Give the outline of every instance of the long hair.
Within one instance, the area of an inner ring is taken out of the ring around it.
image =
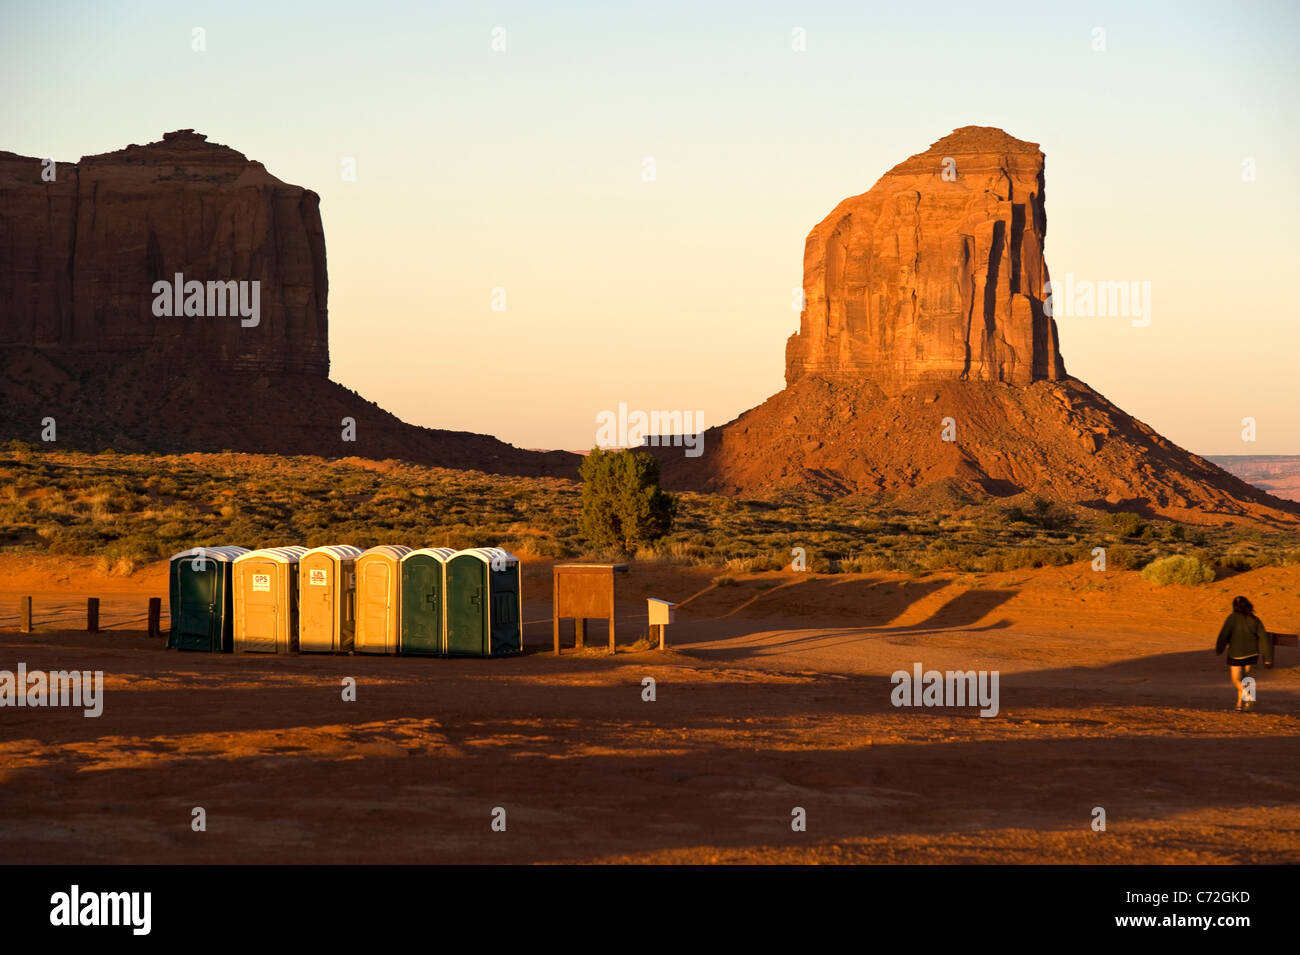
[[[1244,596],[1238,596],[1233,599],[1232,608],[1234,613],[1239,613],[1249,615],[1253,614],[1254,610],[1252,605],[1248,598]]]

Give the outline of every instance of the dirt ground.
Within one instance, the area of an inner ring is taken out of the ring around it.
[[[80,709],[0,707],[0,863],[688,862],[1117,863],[1300,862],[1300,648],[1280,646],[1274,670],[1259,670],[1258,710],[1240,715],[1213,639],[1235,593],[1250,595],[1269,630],[1295,633],[1300,626],[1300,568],[1257,569],[1201,588],[1154,588],[1132,572],[1093,573],[1087,565],[996,574],[854,575],[760,574],[717,587],[708,569],[636,566],[620,583],[619,638],[625,652],[550,653],[550,565],[525,565],[526,656],[492,660],[333,656],[214,655],[168,651],[143,633],[147,596],[166,596],[166,565],[154,564],[126,578],[102,576],[90,560],[0,556],[0,670],[102,669],[106,683],[103,716],[87,720]],[[895,708],[890,673],[925,668],[999,671],[1000,713],[981,719],[976,709]],[[667,652],[630,649],[645,632],[645,596],[683,601]],[[84,597],[101,596],[105,633],[84,633]],[[18,596],[34,596],[37,633],[15,632]],[[357,701],[342,701],[343,678],[357,679]],[[206,812],[206,832],[190,828],[195,806]],[[1092,830],[1095,806],[1106,810],[1106,831]],[[791,829],[796,806],[806,813],[806,832]],[[655,701],[642,699],[646,677],[655,679]],[[496,808],[505,810],[505,832],[491,827]]]

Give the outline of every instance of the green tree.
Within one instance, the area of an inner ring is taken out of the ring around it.
[[[583,482],[580,529],[588,544],[598,548],[616,547],[630,555],[638,545],[654,543],[671,530],[678,506],[678,498],[661,490],[659,462],[649,454],[631,451],[608,452],[595,448],[582,462],[580,472]]]

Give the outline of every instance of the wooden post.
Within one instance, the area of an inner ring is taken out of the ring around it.
[[[160,637],[160,621],[161,599],[157,597],[150,597],[148,603],[148,635],[151,639]]]
[[[560,638],[559,633],[560,629],[558,617],[553,617],[553,628],[554,652],[555,656],[560,654]]]
[[[585,618],[579,617],[575,617],[575,649],[585,649],[586,622]]]
[[[32,597],[28,596],[20,597],[19,618],[19,626],[20,632],[28,633],[32,632]]]
[[[609,625],[609,651],[611,654],[615,653],[615,620],[612,610],[608,621]]]
[[[99,632],[99,598],[91,597],[87,599],[87,632],[95,633]]]
[[[665,650],[665,625],[661,624],[657,625],[659,641],[659,650],[661,651]]]

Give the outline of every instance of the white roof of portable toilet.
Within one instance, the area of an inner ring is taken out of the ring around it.
[[[454,549],[447,547],[436,547],[434,548],[422,548],[413,550],[406,554],[401,559],[403,562],[417,555],[427,555],[431,556],[443,563],[455,553]]]
[[[500,566],[508,566],[519,562],[516,556],[499,547],[469,548],[456,552],[455,556],[471,555],[491,565]]]
[[[340,560],[354,560],[363,553],[362,549],[353,545],[324,545],[306,551],[302,556],[309,554],[324,553]]]
[[[299,545],[291,545],[293,546],[266,548],[251,551],[236,558],[234,562],[241,562],[253,558],[269,559],[280,563],[291,564],[296,564],[307,551],[306,547]]]
[[[230,562],[250,551],[246,548],[230,545],[208,547],[197,547],[176,553],[169,560],[175,560],[189,557],[210,559],[219,562]]]
[[[405,545],[398,545],[386,544],[372,547],[364,551],[361,556],[365,556],[373,554],[381,554],[399,560],[407,554],[413,549]]]

